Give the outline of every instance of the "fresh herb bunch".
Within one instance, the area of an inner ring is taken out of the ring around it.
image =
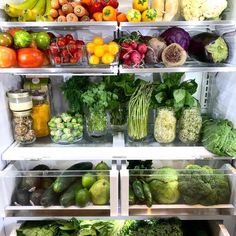
[[[101,83],[89,85],[88,89],[81,95],[82,100],[89,110],[90,112],[91,110],[97,112],[104,111],[109,107],[109,103],[113,100],[119,99],[118,98],[118,96],[116,94],[106,90],[106,87],[104,82],[99,82]]]
[[[83,106],[82,102],[82,98],[81,96],[83,92],[85,92],[89,84],[89,80],[88,77],[80,77],[74,76],[72,77],[64,83],[62,84],[61,89],[64,96],[68,103],[70,112],[75,113],[79,112],[80,114],[82,111]]]
[[[174,108],[178,118],[180,114],[183,107],[195,107],[199,106],[199,103],[197,99],[192,96],[196,92],[197,88],[197,83],[193,80],[189,80],[182,82],[181,83],[181,79],[184,74],[185,73],[164,73],[162,79],[163,79],[162,83],[155,84],[155,88],[153,92],[152,102],[154,107],[156,108],[165,106]]]

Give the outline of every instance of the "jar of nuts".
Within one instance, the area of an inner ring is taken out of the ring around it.
[[[32,143],[36,140],[36,136],[34,131],[33,128],[33,121],[31,115],[31,110],[27,110],[25,111],[17,112],[13,112],[14,130],[14,134],[15,140],[22,144],[28,144]]]

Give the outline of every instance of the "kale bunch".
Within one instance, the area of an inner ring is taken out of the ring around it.
[[[179,190],[186,204],[194,205],[193,204],[211,205],[229,203],[230,196],[231,192],[228,178],[220,171],[212,168],[208,166],[204,166],[202,167],[198,165],[189,165],[179,174]]]
[[[149,220],[130,220],[126,221],[119,235],[120,236],[168,236],[183,236],[183,233],[181,221],[175,218],[170,218],[172,219]]]

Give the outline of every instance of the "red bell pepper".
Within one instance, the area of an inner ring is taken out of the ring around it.
[[[118,9],[119,4],[117,0],[101,0],[101,2],[104,7],[107,6],[111,6],[116,9],[117,7]]]
[[[92,3],[89,8],[90,12],[91,15],[96,12],[102,12],[102,11],[104,7],[102,3],[100,2],[94,2],[96,3]]]

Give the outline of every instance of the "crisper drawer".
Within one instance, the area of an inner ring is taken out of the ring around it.
[[[121,181],[121,214],[124,216],[138,216],[157,215],[161,216],[174,215],[231,215],[235,214],[235,203],[236,171],[231,165],[226,164],[222,161],[217,164],[212,161],[203,161],[153,161],[153,168],[148,170],[128,169],[128,162],[123,162],[120,173]]]
[[[4,196],[3,212],[5,212],[5,216],[90,216],[104,215],[102,216],[116,216],[118,213],[118,172],[116,168],[116,162],[76,161],[45,161],[43,162],[16,162],[10,165],[3,171],[2,180],[2,193]]]

